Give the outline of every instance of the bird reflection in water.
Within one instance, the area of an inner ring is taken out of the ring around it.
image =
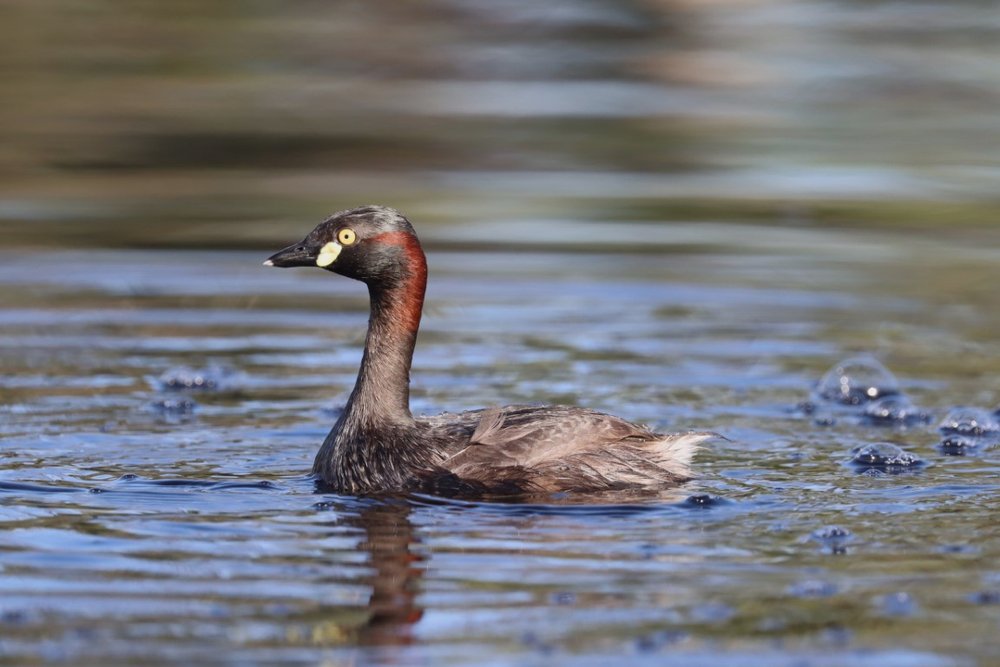
[[[367,565],[373,573],[359,580],[351,577],[350,584],[363,583],[371,585],[371,593],[360,620],[357,607],[325,606],[317,619],[315,612],[308,626],[293,626],[288,629],[287,638],[291,643],[327,646],[379,646],[406,645],[413,642],[412,626],[421,619],[424,610],[416,604],[418,583],[423,573],[422,561],[424,557],[411,551],[411,546],[418,542],[410,518],[411,508],[404,500],[391,499],[366,502],[363,507],[343,507],[344,515],[335,524],[339,534],[344,525],[361,529],[363,536],[356,550],[367,554]]]
[[[369,614],[368,620],[358,631],[358,643],[370,645],[407,644],[412,642],[412,626],[420,620],[424,610],[416,604],[417,585],[423,574],[423,556],[412,552],[410,546],[417,542],[409,517],[411,509],[405,502],[391,503],[380,502],[362,510],[356,521],[364,529],[366,538],[358,547],[368,553],[374,573],[368,606]]]
[[[311,615],[309,629],[291,630],[288,636],[291,643],[348,647],[404,646],[417,643],[412,627],[422,619],[424,611],[417,600],[427,557],[420,553],[420,542],[410,518],[415,507],[403,497],[375,499],[348,502],[336,508],[339,518],[332,525],[340,536],[345,526],[361,529],[363,536],[356,549],[366,555],[371,574],[363,578],[348,578],[351,584],[365,583],[371,587],[367,603],[360,611],[357,606],[325,606],[321,613]],[[671,507],[685,511],[700,510],[718,506],[720,501],[705,494],[691,496],[692,487],[660,490],[631,490],[579,495],[548,495],[543,498],[525,498],[491,506],[492,513],[502,509],[503,524],[519,533],[531,530],[551,516],[580,518],[582,526],[589,525],[594,517],[626,519]],[[421,498],[421,503],[435,504],[431,498]]]

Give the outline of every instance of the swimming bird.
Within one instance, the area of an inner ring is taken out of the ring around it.
[[[274,254],[263,264],[276,267],[317,267],[366,283],[370,299],[370,318],[359,374],[350,398],[315,458],[313,471],[333,492],[362,495],[386,492],[417,491],[443,495],[495,495],[601,491],[675,486],[692,478],[690,463],[697,446],[715,434],[699,432],[661,434],[611,415],[579,407],[514,405],[430,416],[412,416],[409,405],[410,369],[423,307],[427,277],[426,257],[410,222],[396,210],[381,206],[365,206],[336,213],[321,223],[301,241]]]

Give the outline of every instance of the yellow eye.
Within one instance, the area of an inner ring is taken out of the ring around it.
[[[338,241],[341,245],[346,246],[353,244],[356,240],[356,233],[352,229],[344,228],[339,231],[337,237]]]

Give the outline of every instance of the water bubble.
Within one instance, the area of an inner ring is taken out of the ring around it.
[[[768,616],[761,619],[756,623],[755,627],[757,631],[770,635],[783,633],[787,631],[789,626],[789,619],[781,617]]]
[[[977,450],[979,446],[979,441],[971,437],[960,435],[951,435],[943,437],[937,448],[944,454],[951,456],[964,456]]]
[[[715,602],[707,602],[695,606],[690,611],[691,620],[697,623],[715,624],[719,623],[723,623],[731,619],[735,615],[735,610],[730,606],[723,603]]]
[[[521,639],[521,643],[525,646],[532,649],[537,652],[546,655],[553,653],[557,648],[552,643],[544,639],[534,631],[529,631],[522,634]]]
[[[154,400],[149,407],[155,412],[167,415],[173,415],[177,416],[193,414],[199,405],[195,401],[187,398],[180,397],[174,398],[173,397]]]
[[[950,554],[974,554],[979,552],[979,548],[966,544],[943,544],[938,549],[941,553]]]
[[[340,508],[339,504],[333,501],[321,501],[312,504],[311,506],[313,510],[320,511],[332,511],[336,510]]]
[[[1000,590],[982,590],[971,595],[969,599],[975,604],[982,605],[1000,605]]]
[[[835,625],[826,628],[821,632],[820,637],[823,642],[839,647],[844,647],[849,645],[854,637],[854,633],[848,628],[841,625]]]
[[[705,508],[709,508],[724,504],[724,500],[718,497],[707,494],[696,494],[690,496],[683,501],[681,505],[688,507]]]
[[[646,653],[657,651],[663,648],[677,643],[687,638],[687,633],[679,630],[661,630],[642,635],[635,639],[635,648],[637,652]]]
[[[918,424],[925,424],[931,422],[931,415],[917,407],[903,394],[883,396],[867,404],[864,410],[864,417],[868,422],[879,425],[891,425],[902,426]]]
[[[182,366],[167,370],[159,377],[158,382],[161,389],[169,391],[222,391],[232,389],[236,383],[236,374],[232,369],[220,366],[212,365],[199,369]]]
[[[575,593],[564,591],[559,591],[551,594],[550,597],[550,602],[555,605],[566,606],[575,604],[577,599]]]
[[[16,609],[11,609],[0,612],[0,625],[11,625],[15,626],[28,625],[38,621],[38,613],[26,610]]]
[[[847,552],[846,544],[853,538],[852,533],[847,529],[837,526],[826,526],[815,531],[811,534],[811,538],[820,542],[830,549],[831,553],[840,555]]]
[[[852,533],[847,529],[837,526],[827,526],[813,532],[813,537],[822,541],[846,541],[851,537]]]
[[[882,442],[855,447],[852,451],[851,463],[862,469],[876,469],[886,472],[896,472],[915,469],[925,465],[924,461],[916,456],[891,443]]]
[[[909,593],[903,592],[896,592],[885,595],[878,599],[878,605],[883,613],[888,616],[912,616],[920,607]]]
[[[836,594],[838,590],[837,586],[833,583],[819,580],[808,580],[792,584],[788,590],[789,594],[796,597],[807,598],[822,598],[829,597]]]
[[[1000,434],[1000,423],[991,413],[984,409],[972,407],[955,407],[948,413],[939,425],[940,432],[947,435],[979,436],[986,435]]]
[[[818,395],[823,399],[849,405],[861,405],[885,396],[900,394],[898,380],[880,363],[869,355],[846,359],[838,363],[823,376],[816,389]]]

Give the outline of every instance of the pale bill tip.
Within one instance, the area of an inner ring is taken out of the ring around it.
[[[273,261],[269,259],[262,262],[263,266],[274,266]]]

